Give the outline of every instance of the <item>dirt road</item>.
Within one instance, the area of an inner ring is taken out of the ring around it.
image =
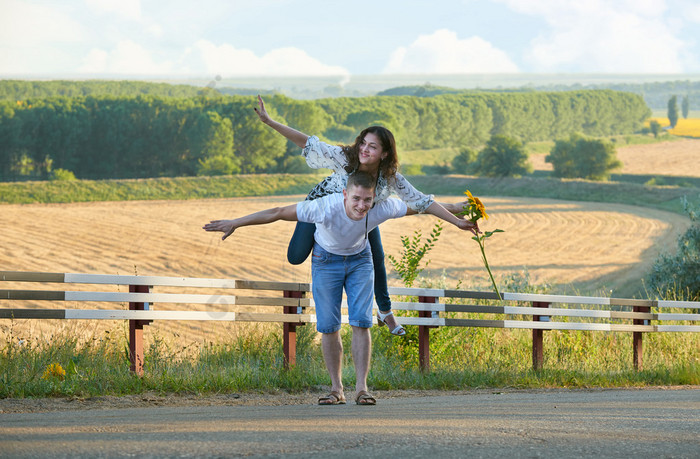
[[[380,401],[374,408],[352,405],[322,407],[314,404],[314,395],[280,398],[264,403],[247,403],[245,395],[226,404],[189,403],[185,406],[63,410],[22,413],[0,413],[0,454],[4,457],[238,457],[474,457],[666,457],[695,458],[700,457],[700,388],[627,390],[478,390],[458,394],[434,393],[376,394]]]

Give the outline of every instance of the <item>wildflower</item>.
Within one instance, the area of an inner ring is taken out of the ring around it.
[[[485,207],[481,200],[477,197],[473,196],[469,190],[466,190],[464,194],[468,196],[468,200],[469,204],[468,206],[471,210],[473,215],[469,220],[475,222],[479,219],[483,217],[486,221],[489,217],[486,212]],[[467,209],[465,207],[465,212]]]
[[[46,369],[43,374],[42,379],[47,380],[55,378],[62,380],[64,379],[66,373],[59,363],[54,363],[49,365]]]
[[[475,223],[481,218],[485,219],[489,218],[484,205],[479,198],[473,196],[469,190],[466,190],[464,194],[468,197],[467,205],[464,208],[460,215],[464,215],[471,222]],[[484,233],[479,233],[471,238],[479,243],[483,261],[486,268],[495,291],[500,299],[500,293],[497,287],[485,254],[485,240],[490,237],[495,233],[499,232],[503,232],[503,230],[497,229],[492,231],[488,231]]]

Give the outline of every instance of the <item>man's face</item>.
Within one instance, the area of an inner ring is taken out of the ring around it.
[[[374,189],[368,189],[357,185],[353,185],[347,189],[343,190],[345,210],[348,217],[353,220],[360,220],[364,218],[369,210],[371,209],[374,198]]]

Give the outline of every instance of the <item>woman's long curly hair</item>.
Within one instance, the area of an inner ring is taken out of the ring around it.
[[[359,159],[359,147],[367,134],[371,133],[377,136],[380,142],[382,151],[388,155],[380,161],[379,170],[382,176],[387,179],[393,178],[398,171],[399,165],[395,139],[391,131],[381,126],[370,126],[362,131],[356,138],[354,144],[342,147],[348,162],[345,170],[349,173],[356,171],[360,164]]]

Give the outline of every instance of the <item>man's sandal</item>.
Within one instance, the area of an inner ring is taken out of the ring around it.
[[[363,390],[363,391],[358,392],[356,395],[355,401],[357,405],[376,405],[376,399],[370,394],[368,392]]]
[[[388,311],[390,312],[383,314],[378,309],[377,314],[377,321],[379,326],[383,326],[387,324],[385,324],[385,320],[388,316],[393,315],[393,311]],[[406,330],[399,324],[392,330],[390,330],[390,334],[398,336],[402,336],[406,335]]]
[[[343,394],[336,391],[332,391],[328,396],[319,397],[318,402],[319,405],[335,405],[346,404],[346,400]]]

